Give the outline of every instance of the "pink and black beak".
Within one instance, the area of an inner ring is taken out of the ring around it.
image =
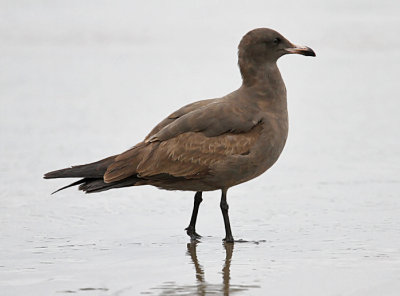
[[[299,46],[292,44],[291,45],[291,46],[287,48],[285,48],[285,51],[289,54],[300,54],[306,56],[316,56],[315,52],[310,48],[305,46]]]

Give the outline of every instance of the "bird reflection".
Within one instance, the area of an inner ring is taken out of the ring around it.
[[[231,279],[230,272],[233,250],[234,250],[234,244],[223,244],[226,253],[224,262],[222,268],[222,284],[211,284],[206,281],[204,267],[199,262],[197,255],[197,247],[199,243],[195,241],[187,244],[187,255],[191,258],[191,262],[194,266],[195,271],[196,285],[179,285],[174,282],[165,283],[160,287],[154,289],[161,290],[159,295],[196,295],[200,296],[213,294],[214,295],[223,295],[227,296],[242,292],[252,288],[260,288],[260,286],[254,285],[234,285],[230,283]]]
[[[197,242],[193,241],[195,242],[188,243],[187,246],[187,253],[191,258],[193,264],[195,268],[197,285],[197,295],[205,295],[206,291],[206,286],[204,274],[204,270],[203,268],[198,261],[197,254]]]
[[[197,295],[205,295],[207,288],[211,288],[209,287],[212,286],[206,283],[204,275],[204,269],[200,264],[197,257],[197,242],[192,242],[187,244],[187,254],[191,257],[193,265],[194,265],[196,273],[197,287]],[[232,255],[234,247],[234,244],[227,244],[223,243],[226,252],[226,256],[222,270],[223,282],[219,289],[225,295],[229,295],[230,287],[230,267]],[[218,288],[218,285],[211,285],[215,287],[213,288]]]

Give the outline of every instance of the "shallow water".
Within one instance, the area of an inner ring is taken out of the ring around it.
[[[120,1],[112,5],[97,1],[31,4],[27,2],[2,1],[0,7],[0,94],[0,289],[4,295],[333,295],[397,295],[400,289],[400,166],[398,65],[400,61],[399,42],[400,25],[398,4],[390,2],[348,1],[321,4],[317,1],[275,3],[273,9],[262,1],[254,1],[254,7],[233,1],[229,5],[172,1],[141,5]],[[248,242],[223,245],[223,222],[219,207],[219,192],[206,192],[200,210],[196,229],[204,237],[198,242],[190,242],[184,230],[190,218],[193,196],[191,192],[170,192],[144,187],[122,189],[89,196],[70,188],[51,197],[51,192],[69,182],[64,180],[42,180],[42,173],[55,169],[96,160],[122,151],[140,141],[155,124],[173,110],[194,100],[222,95],[238,87],[240,79],[236,64],[236,46],[242,34],[259,25],[276,28],[294,42],[312,47],[318,53],[315,59],[299,56],[283,57],[279,64],[288,89],[290,128],[288,143],[278,163],[263,176],[229,190],[228,199],[234,237]]]

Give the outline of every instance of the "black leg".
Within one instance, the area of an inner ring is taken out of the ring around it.
[[[226,198],[227,190],[225,189],[223,189],[221,199],[220,206],[222,213],[224,221],[225,227],[226,236],[224,240],[229,243],[233,243],[234,241],[231,230],[230,223],[229,219],[228,212],[229,207]]]
[[[191,238],[193,240],[195,240],[202,237],[200,235],[196,233],[195,228],[198,212],[200,204],[202,201],[202,192],[196,192],[194,199],[194,205],[192,214],[189,226],[186,228],[185,229],[187,233]]]

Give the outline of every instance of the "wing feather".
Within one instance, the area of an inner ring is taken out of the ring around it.
[[[132,176],[137,176],[144,178],[159,175],[167,175],[186,178],[200,178],[209,173],[215,163],[223,161],[230,156],[248,154],[260,134],[261,128],[261,117],[253,107],[246,105],[240,105],[234,106],[226,100],[216,99],[210,99],[193,103],[183,107],[159,123],[141,143],[116,157],[114,162],[108,166],[103,180],[107,183],[119,181]],[[228,116],[221,116],[221,114],[231,114]],[[243,113],[244,108],[247,112]]]
[[[245,133],[229,133],[223,134],[217,137],[206,137],[203,133],[195,132],[187,132],[162,142],[148,143],[152,148],[152,152],[147,155],[137,167],[137,171],[140,177],[144,178],[160,174],[168,174],[177,177],[184,177],[188,179],[200,178],[209,173],[211,168],[215,163],[223,161],[230,156],[248,154],[260,135],[261,129],[261,125],[259,124],[251,130]]]

